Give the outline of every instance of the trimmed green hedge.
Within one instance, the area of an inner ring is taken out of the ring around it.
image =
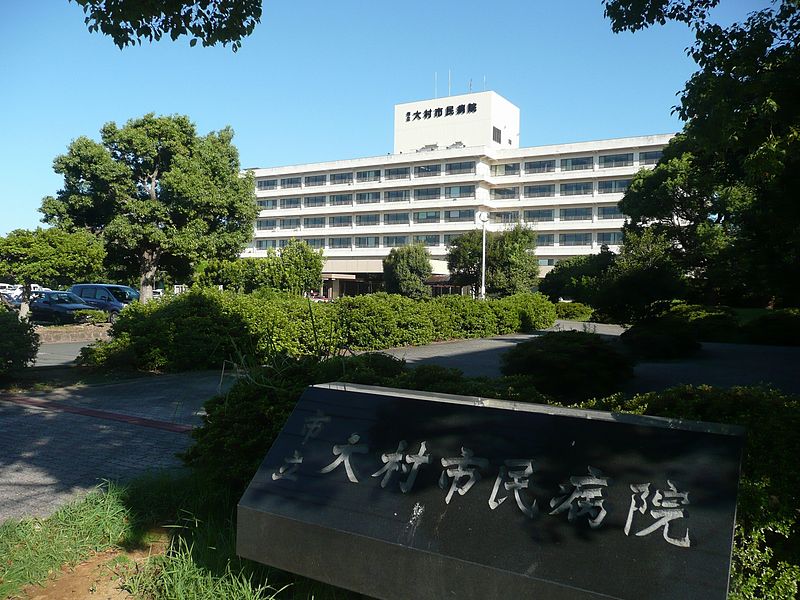
[[[578,302],[559,302],[555,304],[556,315],[558,319],[579,321],[585,322],[591,319],[594,311],[593,308],[585,304]]]
[[[701,346],[697,338],[696,330],[688,322],[669,316],[664,316],[640,321],[621,334],[620,338],[638,359],[672,359],[690,356],[700,350]]]
[[[35,359],[39,346],[39,336],[35,332],[34,324],[27,320],[19,320],[17,312],[6,310],[0,305],[0,357],[0,377],[26,366]]]
[[[430,300],[412,300],[402,296],[380,293],[344,298],[332,303],[313,303],[301,297],[273,292],[238,294],[206,288],[195,289],[175,297],[145,304],[136,303],[124,309],[111,329],[112,340],[95,344],[81,352],[84,364],[122,366],[127,365],[146,370],[177,371],[220,367],[226,359],[248,365],[266,364],[275,355],[304,356],[328,356],[343,347],[356,351],[425,344],[441,340],[481,337],[547,328],[555,321],[555,310],[550,302],[541,294],[520,294],[496,300],[480,301],[461,296],[443,296]]]

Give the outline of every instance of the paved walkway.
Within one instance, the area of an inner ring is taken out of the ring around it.
[[[0,394],[0,521],[25,516],[46,516],[69,500],[95,487],[104,479],[124,481],[151,470],[178,469],[182,466],[175,454],[186,450],[191,442],[188,432],[201,421],[203,403],[218,392],[220,374],[207,372],[134,379],[111,384],[69,387],[46,393]],[[223,384],[226,388],[232,382],[229,376]]]

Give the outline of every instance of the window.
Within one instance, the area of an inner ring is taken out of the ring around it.
[[[529,223],[548,222],[554,220],[554,209],[533,209],[524,211],[524,220]]]
[[[326,202],[326,196],[311,196],[304,198],[304,206],[307,208],[325,206]]]
[[[265,199],[256,201],[260,209],[268,210],[277,209],[278,203],[277,199]]]
[[[438,246],[440,237],[438,234],[424,234],[422,235],[415,235],[413,238],[415,244],[421,244],[427,247]]]
[[[519,221],[519,211],[503,211],[501,212],[495,212],[491,213],[492,222],[497,223],[515,223]]]
[[[541,185],[524,186],[524,195],[526,198],[541,197],[551,197],[555,195],[555,184],[545,184]]]
[[[353,181],[353,173],[336,173],[330,175],[330,181],[331,185],[342,184],[351,184]]]
[[[277,240],[277,247],[280,248],[284,248],[289,245],[288,244],[289,240],[287,239],[281,239]]]
[[[353,194],[334,194],[329,196],[329,204],[332,206],[348,205],[352,205],[353,201]]]
[[[475,198],[475,185],[465,185],[463,186],[455,186],[445,187],[445,198]]]
[[[379,236],[359,236],[355,238],[355,246],[358,248],[375,248],[379,247]]]
[[[402,167],[400,168],[389,168],[385,169],[384,173],[386,180],[402,179],[406,179],[410,178],[410,167]]]
[[[283,178],[280,180],[281,184],[281,188],[296,188],[301,186],[301,177],[291,177],[287,178]]]
[[[415,190],[414,193],[415,200],[426,200],[437,199],[441,197],[441,188],[420,188]]]
[[[256,223],[256,230],[272,230],[276,229],[277,225],[277,219],[258,219]]]
[[[445,170],[447,175],[475,173],[475,161],[451,163],[445,164]]]
[[[543,160],[525,162],[525,170],[526,174],[553,172],[555,171],[555,159]]]
[[[380,202],[380,192],[364,192],[356,194],[356,204],[361,204],[376,203]]]
[[[500,129],[496,127],[491,128],[493,129],[492,133],[493,141],[497,143],[502,143],[502,134]]]
[[[660,149],[655,151],[648,151],[639,153],[639,161],[640,165],[649,165],[656,164],[662,157],[663,153]]]
[[[454,240],[461,236],[467,232],[461,232],[457,233],[445,234],[443,237],[444,245],[449,246],[452,244],[453,240]]]
[[[536,261],[538,262],[538,266],[554,266],[555,264],[555,259],[553,258],[540,258]]]
[[[312,176],[305,176],[305,187],[321,186],[326,184],[327,179],[326,175],[316,175]]]
[[[593,167],[593,161],[592,157],[577,157],[575,158],[561,159],[561,171],[586,170],[591,170]]]
[[[434,222],[438,223],[440,220],[440,211],[422,211],[413,213],[414,223],[429,223]]]
[[[496,188],[491,190],[491,195],[492,199],[500,200],[509,199],[515,199],[519,198],[519,187],[507,187],[505,188]]]
[[[603,155],[599,156],[599,168],[610,168],[632,166],[633,164],[633,153],[623,153],[625,154]]]
[[[611,193],[625,193],[631,181],[630,179],[623,180],[598,181],[598,193],[602,194]]]
[[[566,208],[560,209],[560,219],[563,221],[569,221],[592,220],[592,207],[581,207],[579,208]]]
[[[592,182],[580,182],[578,183],[566,183],[560,185],[560,195],[563,196],[586,195],[591,195],[593,186]]]
[[[520,163],[509,163],[505,164],[492,165],[491,169],[492,176],[506,176],[519,175],[520,171]]]
[[[592,236],[591,232],[584,232],[582,233],[567,233],[559,235],[559,246],[592,246]]]
[[[281,229],[295,229],[300,227],[300,218],[283,218],[280,222]]]
[[[352,225],[352,217],[349,215],[341,215],[329,217],[329,227],[348,227]]]
[[[384,192],[384,200],[387,202],[395,202],[406,201],[410,199],[410,190],[392,190]]]
[[[325,217],[309,217],[304,219],[303,224],[304,228],[310,229],[311,228],[321,228],[325,226]]]
[[[271,248],[277,248],[277,240],[271,239],[267,240],[256,240],[256,248],[259,250],[265,250]]]
[[[616,204],[612,206],[604,206],[598,207],[598,220],[611,219],[621,219],[625,217]]]
[[[348,237],[336,237],[331,239],[330,237],[328,247],[332,249],[347,249],[351,248],[352,244],[352,238]]]
[[[597,243],[601,245],[618,245],[622,244],[623,233],[620,231],[615,231],[611,232],[597,232]]]
[[[445,222],[474,222],[475,218],[475,209],[462,209],[460,210],[448,210],[444,211],[444,218]]]
[[[426,165],[416,166],[414,169],[414,175],[418,178],[422,177],[441,176],[441,165]]]
[[[538,246],[554,246],[554,234],[538,234],[536,244]]]
[[[410,216],[408,212],[403,212],[399,213],[388,213],[384,215],[384,225],[392,225],[409,224],[409,220]]]
[[[325,238],[305,238],[304,240],[311,248],[316,249],[323,249],[325,246]]]
[[[273,190],[277,188],[277,180],[274,179],[270,180],[257,180],[257,190]]]
[[[363,171],[356,172],[356,179],[358,183],[374,181],[380,181],[380,170],[369,170]]]
[[[356,226],[368,226],[379,225],[379,221],[380,219],[379,214],[360,214],[356,216]]]
[[[301,202],[301,198],[282,198],[280,201],[280,207],[283,209],[289,209],[300,208]]]
[[[403,246],[408,244],[408,236],[404,235],[398,236],[384,236],[384,246],[389,248]]]

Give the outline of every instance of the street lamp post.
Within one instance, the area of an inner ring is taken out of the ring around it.
[[[484,301],[486,293],[486,287],[485,283],[486,273],[486,224],[489,220],[489,216],[488,212],[482,211],[478,213],[478,217],[482,224],[482,246],[481,269],[481,281],[479,293],[479,299]]]

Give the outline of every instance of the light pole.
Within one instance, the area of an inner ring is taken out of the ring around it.
[[[482,246],[481,269],[481,281],[479,293],[479,299],[484,301],[486,290],[485,282],[486,274],[486,224],[489,219],[489,213],[485,211],[478,212],[478,217],[482,225]]]

